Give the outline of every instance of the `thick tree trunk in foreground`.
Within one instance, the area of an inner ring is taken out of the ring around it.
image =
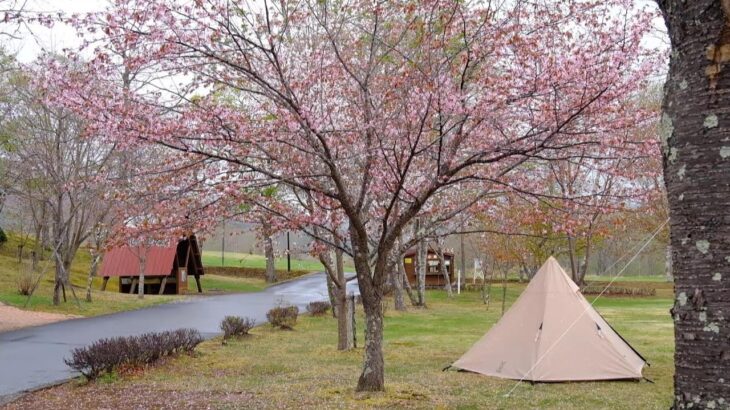
[[[384,359],[382,346],[383,338],[383,321],[382,296],[377,289],[371,289],[362,295],[365,314],[365,354],[364,367],[357,384],[357,391],[384,391]]]
[[[393,250],[395,240],[389,243],[380,244],[377,258],[373,269],[370,264],[367,235],[361,223],[356,226],[350,226],[350,239],[353,251],[353,261],[355,266],[365,317],[365,347],[363,368],[356,387],[356,391],[384,391],[383,318],[383,289],[386,270],[388,266],[388,256]]]
[[[662,121],[662,139],[664,143],[664,174],[668,197],[676,299],[672,311],[675,327],[675,380],[674,408],[727,408],[730,404],[730,245],[730,108],[730,0],[658,0],[669,30],[672,47],[669,75],[665,88]]]

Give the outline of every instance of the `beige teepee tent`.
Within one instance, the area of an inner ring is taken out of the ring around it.
[[[577,287],[554,258],[550,257],[539,270],[524,291],[498,323],[452,366],[459,369],[503,378],[542,382],[635,379],[642,378],[642,369],[646,362],[593,308],[582,295]]]

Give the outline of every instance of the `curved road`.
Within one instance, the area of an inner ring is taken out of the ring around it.
[[[131,311],[95,317],[69,320],[41,326],[0,333],[0,404],[21,393],[63,381],[78,375],[64,364],[63,360],[73,348],[83,346],[101,338],[139,334],[154,331],[172,330],[185,327],[198,329],[207,339],[220,334],[219,325],[225,315],[247,316],[255,319],[258,324],[266,321],[266,311],[281,303],[297,305],[302,312],[309,302],[328,299],[324,273],[317,273],[277,285],[272,286],[261,292],[215,296],[193,297],[182,301]],[[358,293],[357,281],[348,282],[348,292]]]

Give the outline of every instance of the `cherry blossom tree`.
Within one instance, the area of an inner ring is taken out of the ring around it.
[[[88,80],[72,81],[59,74],[54,80],[67,86],[57,100],[88,119],[91,132],[123,145],[154,145],[183,154],[203,176],[191,192],[207,198],[205,209],[213,219],[225,211],[211,201],[260,203],[262,187],[279,185],[313,198],[311,213],[290,206],[272,207],[279,218],[353,258],[366,317],[365,363],[357,385],[360,392],[384,389],[383,326],[382,296],[395,244],[414,218],[428,217],[437,227],[498,191],[536,192],[537,185],[530,179],[531,163],[568,160],[563,151],[580,146],[591,147],[597,161],[606,147],[623,144],[626,132],[651,115],[633,104],[631,96],[644,86],[658,59],[639,44],[653,16],[625,1],[588,1],[484,3],[453,1],[399,1],[386,5],[356,0],[335,3],[316,1],[283,1],[251,8],[244,1],[197,1],[193,2],[118,0],[106,13],[71,19],[95,49]],[[119,68],[119,55],[131,56],[123,64],[153,68],[157,78],[139,87],[123,88],[107,77]],[[341,215],[347,234],[342,242],[333,240],[329,222],[331,212]],[[221,102],[220,96],[234,91],[241,102],[235,106]],[[176,178],[190,178],[179,173],[167,181],[171,186],[184,186]]]

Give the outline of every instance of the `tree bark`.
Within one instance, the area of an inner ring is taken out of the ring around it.
[[[567,237],[569,252],[569,256],[571,268],[571,278],[574,282],[578,282],[576,255],[575,240],[572,235],[568,235]]]
[[[277,280],[275,266],[275,259],[273,241],[271,231],[271,227],[268,221],[262,221],[263,230],[264,238],[264,248],[266,260],[266,270],[265,275],[267,283],[275,283]]]
[[[342,250],[339,247],[335,249],[335,266],[338,284],[340,285],[335,287],[336,292],[338,309],[343,313],[338,315],[338,350],[351,350],[354,346],[354,331],[355,331],[353,319],[354,313],[354,305],[351,306],[347,301],[347,282],[344,270],[344,259]],[[340,246],[340,238],[335,238],[335,245]]]
[[[365,358],[363,370],[359,378],[357,386],[357,391],[384,391],[384,359],[382,347],[383,335],[383,321],[382,298],[377,289],[371,289],[362,295],[365,314]]]
[[[448,271],[445,264],[445,259],[443,251],[443,239],[438,237],[437,242],[437,247],[438,247],[437,251],[439,262],[439,266],[440,272],[445,281],[445,289],[449,298],[453,297],[453,293],[450,279]]]
[[[426,242],[423,238],[418,244],[416,265],[417,271],[416,277],[417,287],[417,299],[418,303],[417,306],[424,307],[426,306],[425,297],[425,282],[427,266],[427,246]]]
[[[416,296],[413,292],[410,282],[405,271],[405,268],[402,256],[398,265],[399,275],[402,281],[403,288],[404,288],[408,296],[412,306],[418,306],[418,301]]]
[[[348,350],[353,348],[353,334],[354,328],[352,322],[352,317],[347,300],[346,278],[344,271],[344,258],[341,250],[337,249],[335,252],[335,260],[333,264],[330,253],[323,253],[319,254],[319,259],[325,268],[328,281],[332,283],[333,311],[336,311],[338,334],[338,340],[337,349],[341,351]]]
[[[394,306],[395,310],[400,311],[405,311],[407,310],[403,295],[403,288],[404,284],[403,282],[405,274],[403,266],[403,255],[398,251],[396,257],[393,268],[394,274],[393,288],[394,294]],[[398,245],[398,250],[401,248]]]
[[[730,54],[730,0],[659,0],[671,41],[672,51],[663,104],[662,127],[664,178],[667,189],[670,220],[670,239],[676,298],[672,311],[675,328],[675,345],[674,408],[726,408],[730,402],[730,275],[727,268],[730,258],[730,139]]]
[[[579,270],[578,281],[575,283],[579,286],[585,285],[585,279],[592,254],[592,241],[591,243],[592,232],[589,232],[586,239],[585,254],[581,265]]]
[[[670,282],[674,280],[673,274],[672,259],[672,254],[671,245],[667,244],[665,248],[665,274],[668,282]]]
[[[98,266],[101,259],[101,254],[95,251],[92,257],[92,261],[87,280],[86,294],[85,298],[86,302],[92,302],[92,286],[93,280],[96,275],[98,270]]]
[[[140,247],[140,254],[138,255],[140,272],[139,272],[138,295],[139,300],[144,298],[144,288],[145,274],[147,254],[147,247]]]
[[[335,285],[330,274],[325,274],[329,301],[332,307],[332,312],[333,318],[337,318],[338,303],[337,298],[335,292]]]
[[[63,296],[63,301],[66,302],[65,291],[65,282],[63,278],[63,268],[61,263],[57,259],[55,267],[54,285],[53,300],[53,304],[56,306],[60,305],[61,299]]]

